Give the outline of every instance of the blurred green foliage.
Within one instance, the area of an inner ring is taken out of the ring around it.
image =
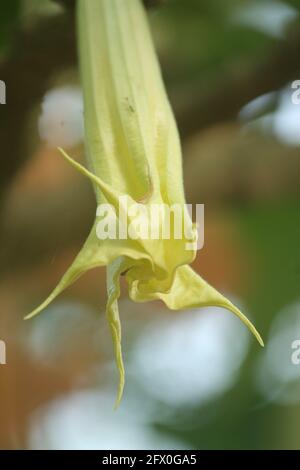
[[[156,20],[163,23],[167,30],[167,44],[163,43],[166,49],[166,54],[170,61],[166,71],[168,81],[174,84],[191,81],[210,80],[234,63],[242,64],[249,59],[257,59],[264,54],[265,50],[277,40],[266,33],[252,27],[240,24],[233,19],[236,12],[249,6],[251,2],[236,0],[225,1],[207,0],[190,0],[186,1],[178,0],[169,0],[161,10],[155,13],[153,20],[154,28]]]
[[[8,1],[1,2],[0,28],[0,52],[4,51],[8,48],[9,42],[11,35],[11,30],[14,25],[18,22],[20,16],[21,10],[21,0],[10,0]]]

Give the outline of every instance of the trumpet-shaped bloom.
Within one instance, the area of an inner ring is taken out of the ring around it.
[[[98,204],[108,203],[117,209],[121,196],[127,198],[127,209],[138,202],[147,208],[150,204],[185,205],[182,171],[181,148],[176,125],[165,90],[143,7],[140,0],[77,0],[77,16],[81,78],[84,95],[84,116],[88,169],[73,160],[60,148],[63,157],[77,170],[92,181]],[[124,370],[121,348],[121,328],[118,309],[118,300],[120,293],[120,275],[125,275],[130,298],[137,302],[160,299],[171,309],[186,309],[205,306],[220,306],[232,311],[248,326],[262,345],[262,340],[255,328],[240,310],[193,271],[189,265],[195,258],[196,250],[186,250],[186,236],[177,239],[172,231],[169,239],[141,239],[137,237],[100,240],[97,235],[97,221],[96,219],[89,236],[76,258],[50,296],[26,318],[34,317],[80,276],[89,269],[99,266],[107,266],[107,299],[106,314],[111,330],[120,377],[117,403],[121,400],[124,384]],[[191,231],[196,239],[195,229],[190,221]],[[127,211],[124,217],[132,218]]]

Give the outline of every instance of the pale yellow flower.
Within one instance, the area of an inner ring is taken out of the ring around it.
[[[183,182],[181,150],[177,129],[166,93],[143,6],[139,0],[77,0],[77,12],[80,68],[84,98],[84,114],[88,170],[73,160],[61,149],[62,154],[70,164],[93,182],[98,204],[106,202],[117,208],[120,196],[126,196],[129,205],[139,202],[147,207],[151,204],[185,205]],[[161,239],[157,240],[109,239],[102,241],[96,236],[96,220],[87,240],[74,261],[50,296],[26,318],[31,318],[42,310],[81,275],[89,269],[99,266],[107,266],[107,292],[108,298],[106,312],[114,343],[116,359],[120,374],[120,380],[117,403],[121,400],[124,384],[124,371],[121,348],[121,329],[118,308],[118,298],[120,294],[119,277],[124,274],[127,282],[130,298],[137,302],[160,299],[171,309],[187,309],[195,307],[214,306],[224,307],[238,316],[250,329],[263,346],[261,337],[249,320],[229,301],[193,271],[189,265],[195,258],[196,250],[190,251],[186,249],[186,239]]]

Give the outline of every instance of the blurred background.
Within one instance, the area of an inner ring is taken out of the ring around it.
[[[78,251],[88,233],[95,214],[95,200],[89,183],[64,162],[56,150],[57,145],[63,146],[84,163],[81,90],[78,76],[73,12],[50,0],[9,0],[1,3],[0,28],[0,77],[7,85],[7,104],[0,106],[1,169],[0,174],[0,300],[0,339],[6,342],[6,365],[0,365],[0,449],[295,449],[300,447],[298,427],[300,416],[300,367],[291,362],[292,342],[300,337],[300,105],[293,101],[293,82],[300,79],[300,1],[293,0],[167,0],[148,13],[165,80],[182,138],[186,195],[189,203],[205,203],[205,244],[193,266],[201,275],[238,304],[262,333],[267,347],[261,349],[241,322],[225,310],[210,308],[178,313],[168,311],[159,303],[135,304],[128,300],[124,289],[120,303],[127,382],[123,401],[117,412],[113,411],[117,380],[110,334],[104,316],[105,298],[105,271],[100,269],[89,272],[63,294],[42,314],[30,322],[24,322],[23,317],[42,301],[55,285]]]

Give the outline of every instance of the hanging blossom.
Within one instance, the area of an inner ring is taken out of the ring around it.
[[[119,201],[126,199],[125,216],[132,221],[131,207],[138,203],[146,208],[154,204],[185,206],[181,150],[178,132],[166,93],[143,6],[140,0],[77,0],[77,20],[81,77],[84,96],[84,112],[86,147],[88,169],[80,165],[60,149],[62,156],[79,172],[92,181],[98,205],[107,203],[115,207],[120,219]],[[137,302],[143,302],[160,299],[171,309],[187,309],[195,307],[217,306],[228,309],[240,318],[250,329],[262,346],[263,342],[255,328],[240,310],[193,271],[189,265],[196,257],[196,249],[187,249],[187,237],[176,238],[173,230],[170,239],[143,239],[136,237],[98,239],[97,218],[87,239],[81,250],[50,296],[26,318],[31,318],[43,310],[63,291],[88,270],[101,266],[107,266],[107,298],[106,315],[111,330],[120,379],[116,404],[121,400],[125,379],[121,345],[121,329],[118,307],[121,274],[126,278],[130,298]],[[196,230],[189,217],[185,214],[190,223],[192,238],[196,240]],[[148,212],[144,211],[141,224],[147,223]]]

